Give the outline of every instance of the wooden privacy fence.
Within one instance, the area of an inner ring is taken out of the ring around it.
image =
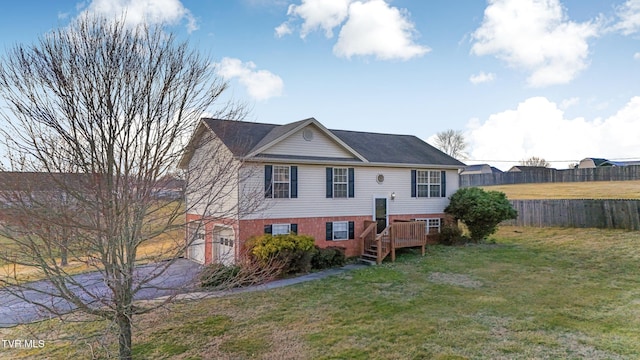
[[[565,200],[510,200],[511,204],[518,213],[517,219],[503,222],[504,225],[547,227],[555,226],[560,227],[593,228],[610,228],[634,230],[640,230],[640,200],[598,199],[569,199]]]
[[[487,186],[509,184],[538,183],[569,182],[600,181],[615,181],[640,180],[640,165],[632,165],[630,166],[570,169],[560,170],[549,168],[533,169],[521,172],[508,172],[488,174],[482,174],[460,175],[460,187]]]

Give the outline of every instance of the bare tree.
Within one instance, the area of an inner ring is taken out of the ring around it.
[[[527,159],[526,159],[520,161],[520,165],[527,166],[548,167],[549,167],[550,164],[543,158],[542,158],[534,156]]]
[[[449,129],[450,130],[443,131],[436,134],[435,143],[436,148],[453,157],[457,159],[465,159],[467,156],[466,152],[467,146],[463,133],[459,130],[455,130]]]
[[[191,160],[188,177],[199,180],[199,190],[188,204],[181,198],[175,201],[160,201],[154,195],[154,188],[167,174],[175,173],[183,147],[199,123],[200,116],[205,112],[224,119],[243,119],[246,108],[236,103],[221,102],[220,96],[228,85],[216,76],[211,62],[159,27],[140,26],[132,28],[119,21],[112,22],[102,18],[82,17],[69,26],[44,35],[35,45],[16,45],[0,62],[0,94],[8,104],[1,114],[4,120],[2,131],[4,150],[13,161],[5,166],[22,181],[0,173],[0,189],[4,207],[0,214],[0,234],[11,242],[0,253],[0,260],[38,269],[50,285],[44,288],[22,281],[18,274],[0,274],[1,289],[27,301],[34,301],[27,294],[30,289],[64,301],[36,304],[52,314],[62,314],[71,307],[117,324],[120,359],[130,359],[132,354],[132,318],[164,304],[158,303],[141,305],[133,302],[138,294],[155,286],[157,280],[193,242],[195,235],[185,231],[185,214],[198,204],[198,213],[209,214],[198,226],[205,226],[207,221],[238,218],[240,212],[250,212],[260,201],[221,208],[216,205],[232,195],[229,190],[240,183],[240,164],[235,158],[219,159],[214,166],[205,165],[212,158],[203,156],[200,167],[198,160]],[[78,281],[58,262],[61,254],[70,261],[96,270],[106,287],[101,291]],[[171,240],[149,261],[164,259],[143,271],[137,268],[139,247],[162,239]],[[210,155],[223,148],[213,138],[206,146]],[[172,296],[176,289],[164,289]]]

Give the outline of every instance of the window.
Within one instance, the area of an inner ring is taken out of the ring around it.
[[[288,166],[273,166],[273,198],[289,198],[290,183],[289,170],[290,170]]]
[[[443,189],[444,171],[426,170],[412,170],[412,183],[416,187],[412,189],[412,197],[445,197]]]
[[[421,221],[425,222],[425,233],[428,234],[436,233],[440,233],[441,219],[439,218],[424,218],[422,219],[414,219],[417,221]]]
[[[335,222],[326,222],[326,240],[330,241],[335,240],[347,240],[355,238],[354,229],[354,221],[337,221]]]
[[[333,222],[333,240],[344,240],[348,239],[348,222],[343,221],[341,222]]]
[[[333,198],[348,198],[348,168],[333,168]]]
[[[297,166],[275,165],[265,165],[265,198],[297,198]]]
[[[294,224],[275,224],[265,225],[264,229],[264,233],[266,234],[277,235],[285,235],[291,233],[297,234],[298,230],[297,224],[293,223]]]
[[[328,167],[326,170],[326,198],[355,198],[355,172],[354,168],[336,168]]]

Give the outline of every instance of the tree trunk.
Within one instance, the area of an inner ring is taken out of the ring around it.
[[[118,314],[116,320],[118,325],[119,331],[119,360],[128,360],[132,359],[132,331],[131,316],[127,314]]]
[[[67,266],[68,264],[68,258],[67,243],[66,245],[67,239],[63,240],[63,243],[60,250],[61,259],[60,264],[62,266]]]

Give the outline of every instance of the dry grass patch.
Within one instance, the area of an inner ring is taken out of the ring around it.
[[[482,189],[504,192],[509,200],[550,199],[640,199],[640,181],[603,181],[581,182],[559,183],[546,183],[524,184],[486,186]]]

